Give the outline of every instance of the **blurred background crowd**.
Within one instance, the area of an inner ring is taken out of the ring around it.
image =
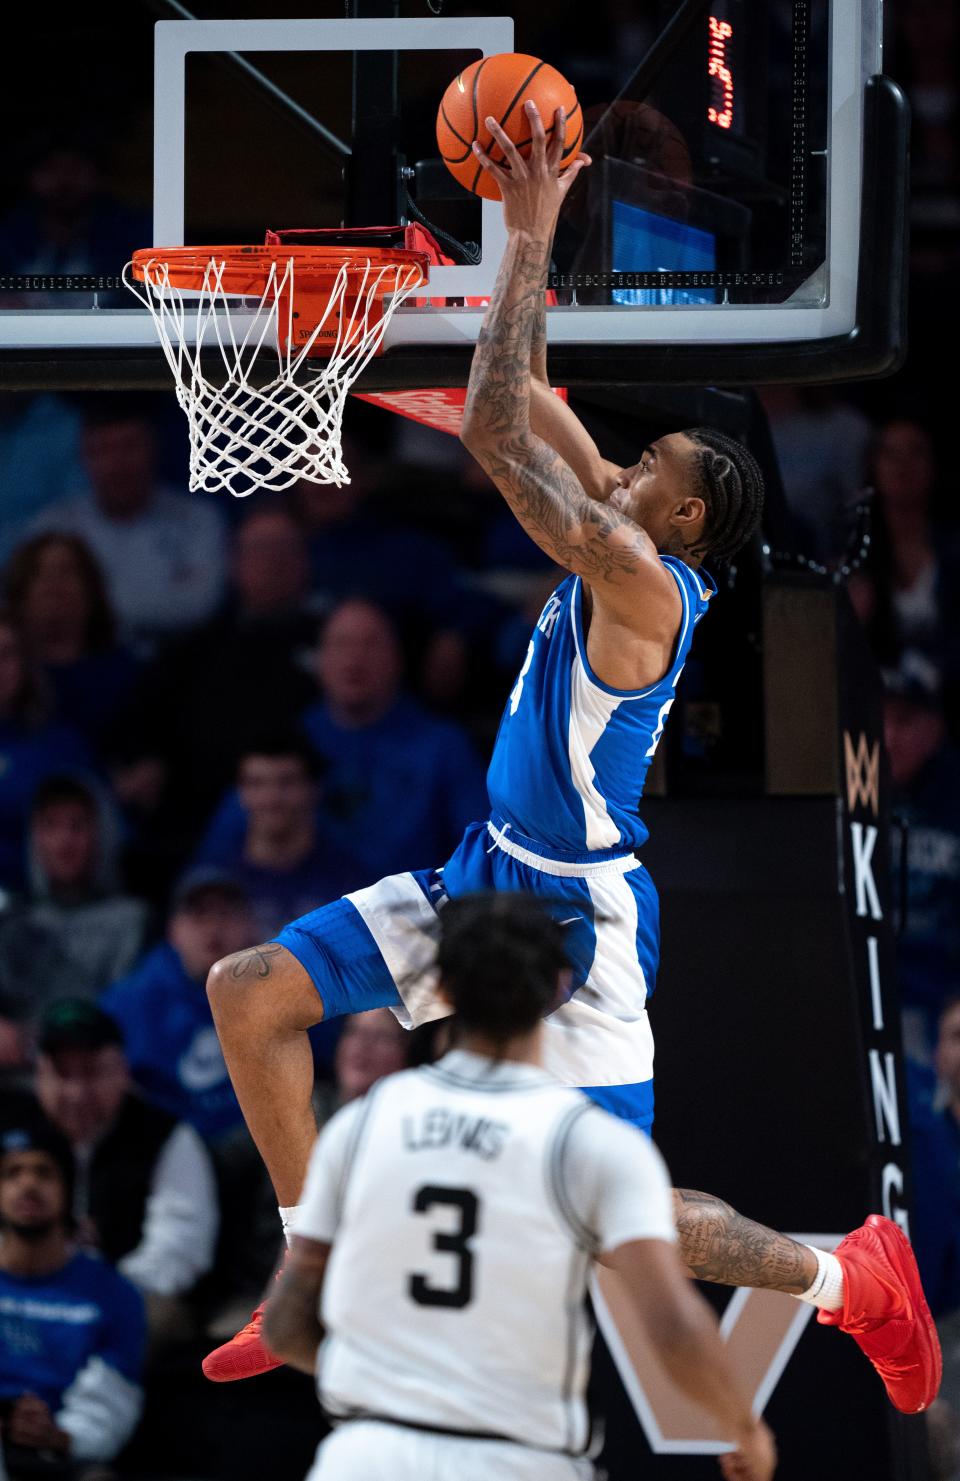
[[[215,959],[268,938],[286,921],[385,874],[442,863],[468,822],[485,816],[484,764],[533,623],[559,573],[521,533],[492,487],[454,439],[354,401],[347,410],[344,451],[352,483],[233,501],[186,493],[186,439],[172,397],[0,393],[0,1221],[14,1221],[19,1200],[47,1202],[56,1238],[89,1252],[43,1294],[64,1307],[55,1350],[0,1354],[0,1415],[12,1472],[100,1476],[116,1462],[139,1473],[240,1478],[304,1474],[321,1426],[308,1381],[283,1369],[251,1387],[216,1390],[199,1379],[199,1356],[235,1330],[259,1298],[280,1251],[280,1221],[227,1076],[203,987]],[[960,259],[960,16],[947,0],[898,4],[888,70],[907,88],[914,112],[911,348],[907,366],[887,382],[819,388],[769,387],[760,393],[785,502],[788,550],[830,575],[843,561],[850,512],[871,489],[872,542],[848,587],[887,683],[886,737],[898,815],[908,830],[906,910],[898,947],[916,1173],[915,1233],[928,1292],[947,1339],[948,1374],[960,1360],[960,1019],[960,520],[953,483],[953,379],[933,366]],[[75,138],[40,146],[0,216],[0,256],[7,271],[91,271],[150,235],[113,187],[103,157]],[[315,1031],[318,1119],[431,1048],[383,1010]],[[596,49],[552,57],[575,81],[637,46],[631,6],[609,0]],[[723,659],[687,676],[724,713]],[[0,1241],[0,1300],[20,1300],[25,1279]],[[725,759],[700,755],[698,783]],[[941,1475],[952,1474],[946,1425]],[[83,1325],[93,1300],[103,1319]]]

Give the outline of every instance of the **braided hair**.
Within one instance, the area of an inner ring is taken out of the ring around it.
[[[702,535],[697,547],[714,562],[725,563],[730,562],[759,526],[763,508],[764,488],[763,477],[755,458],[743,445],[724,433],[710,428],[685,429],[684,435],[695,444],[696,471],[699,485],[698,491],[705,501],[706,513]]]
[[[503,892],[464,895],[447,903],[440,914],[440,938],[437,953],[438,973],[462,1027],[500,1043],[531,1029],[557,1005],[559,975],[570,966],[562,928],[543,905],[531,895]]]

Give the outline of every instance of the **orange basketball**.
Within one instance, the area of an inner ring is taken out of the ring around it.
[[[498,185],[480,166],[471,148],[475,139],[497,164],[504,162],[502,151],[492,140],[483,120],[488,116],[494,116],[525,157],[529,152],[531,138],[529,121],[522,105],[530,98],[537,104],[548,138],[553,132],[555,111],[559,106],[565,108],[567,123],[563,163],[568,164],[575,158],[583,138],[582,113],[573,87],[555,68],[527,54],[507,53],[486,57],[466,67],[451,83],[444,94],[437,117],[437,138],[441,156],[450,171],[467,190],[490,199],[501,199]]]

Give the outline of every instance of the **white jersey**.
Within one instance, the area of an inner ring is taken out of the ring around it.
[[[496,1437],[566,1455],[583,1454],[590,1439],[584,1395],[592,1333],[584,1301],[591,1256],[635,1239],[675,1240],[670,1187],[664,1163],[647,1137],[533,1067],[453,1050],[436,1065],[392,1076],[336,1115],[320,1135],[311,1160],[296,1233],[333,1246],[323,1287],[320,1313],[327,1333],[318,1354],[317,1383],[323,1409],[334,1419],[368,1417],[460,1435]]]

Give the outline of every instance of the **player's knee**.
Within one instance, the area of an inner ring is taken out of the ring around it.
[[[226,1021],[234,1022],[238,1019],[248,1019],[257,1012],[263,993],[258,990],[258,979],[237,969],[245,953],[240,953],[218,960],[209,970],[206,981],[207,996],[217,1025]]]
[[[303,967],[277,943],[269,943],[242,951],[217,961],[209,971],[206,983],[207,994],[216,1026],[222,1037],[225,1030],[251,1039],[294,1030],[305,1031],[320,1021],[324,1011],[321,997]]]

